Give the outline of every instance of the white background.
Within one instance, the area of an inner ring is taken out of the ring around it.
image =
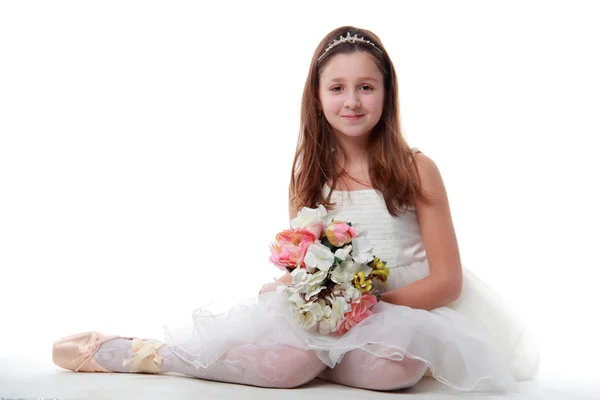
[[[445,179],[464,264],[500,293],[529,327],[543,349],[542,371],[581,376],[591,372],[597,351],[598,262],[598,151],[594,144],[600,131],[599,16],[591,1],[457,1],[345,2],[302,1],[297,3],[112,1],[1,2],[0,7],[0,277],[0,355],[15,354],[49,360],[52,341],[66,335],[86,330],[160,338],[162,324],[189,318],[195,307],[208,306],[218,311],[255,294],[262,284],[280,273],[267,259],[275,233],[288,226],[287,185],[297,138],[301,95],[312,53],[323,36],[340,25],[356,25],[378,33],[395,64],[399,78],[401,115],[407,139],[436,161]]]

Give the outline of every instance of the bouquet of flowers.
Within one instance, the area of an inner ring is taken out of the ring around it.
[[[320,205],[315,209],[303,208],[291,222],[291,228],[280,232],[276,236],[276,242],[270,245],[271,255],[269,260],[282,270],[290,272],[292,277],[292,284],[279,286],[278,291],[285,293],[293,312],[301,326],[306,329],[315,330],[322,334],[344,334],[355,325],[373,313],[370,308],[377,303],[379,293],[373,288],[373,281],[377,279],[385,284],[389,275],[386,263],[373,255],[369,240],[353,226],[351,222],[339,221],[329,217],[324,206]]]

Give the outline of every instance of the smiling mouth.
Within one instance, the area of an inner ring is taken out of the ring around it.
[[[356,120],[364,116],[364,114],[360,114],[362,115],[343,115],[342,117],[349,120]]]

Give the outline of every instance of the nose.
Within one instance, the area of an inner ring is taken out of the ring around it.
[[[349,93],[344,103],[345,108],[353,110],[358,108],[359,106],[360,108],[360,102],[357,95],[354,93]]]

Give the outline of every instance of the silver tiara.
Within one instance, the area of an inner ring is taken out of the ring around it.
[[[358,35],[351,36],[349,31],[346,36],[341,35],[339,39],[335,39],[324,51],[319,57],[317,61],[320,61],[326,54],[326,53],[339,44],[348,42],[351,43],[362,43],[370,45],[380,52],[382,53],[384,52],[380,49],[373,43],[368,40],[365,40],[364,37],[358,37]]]

